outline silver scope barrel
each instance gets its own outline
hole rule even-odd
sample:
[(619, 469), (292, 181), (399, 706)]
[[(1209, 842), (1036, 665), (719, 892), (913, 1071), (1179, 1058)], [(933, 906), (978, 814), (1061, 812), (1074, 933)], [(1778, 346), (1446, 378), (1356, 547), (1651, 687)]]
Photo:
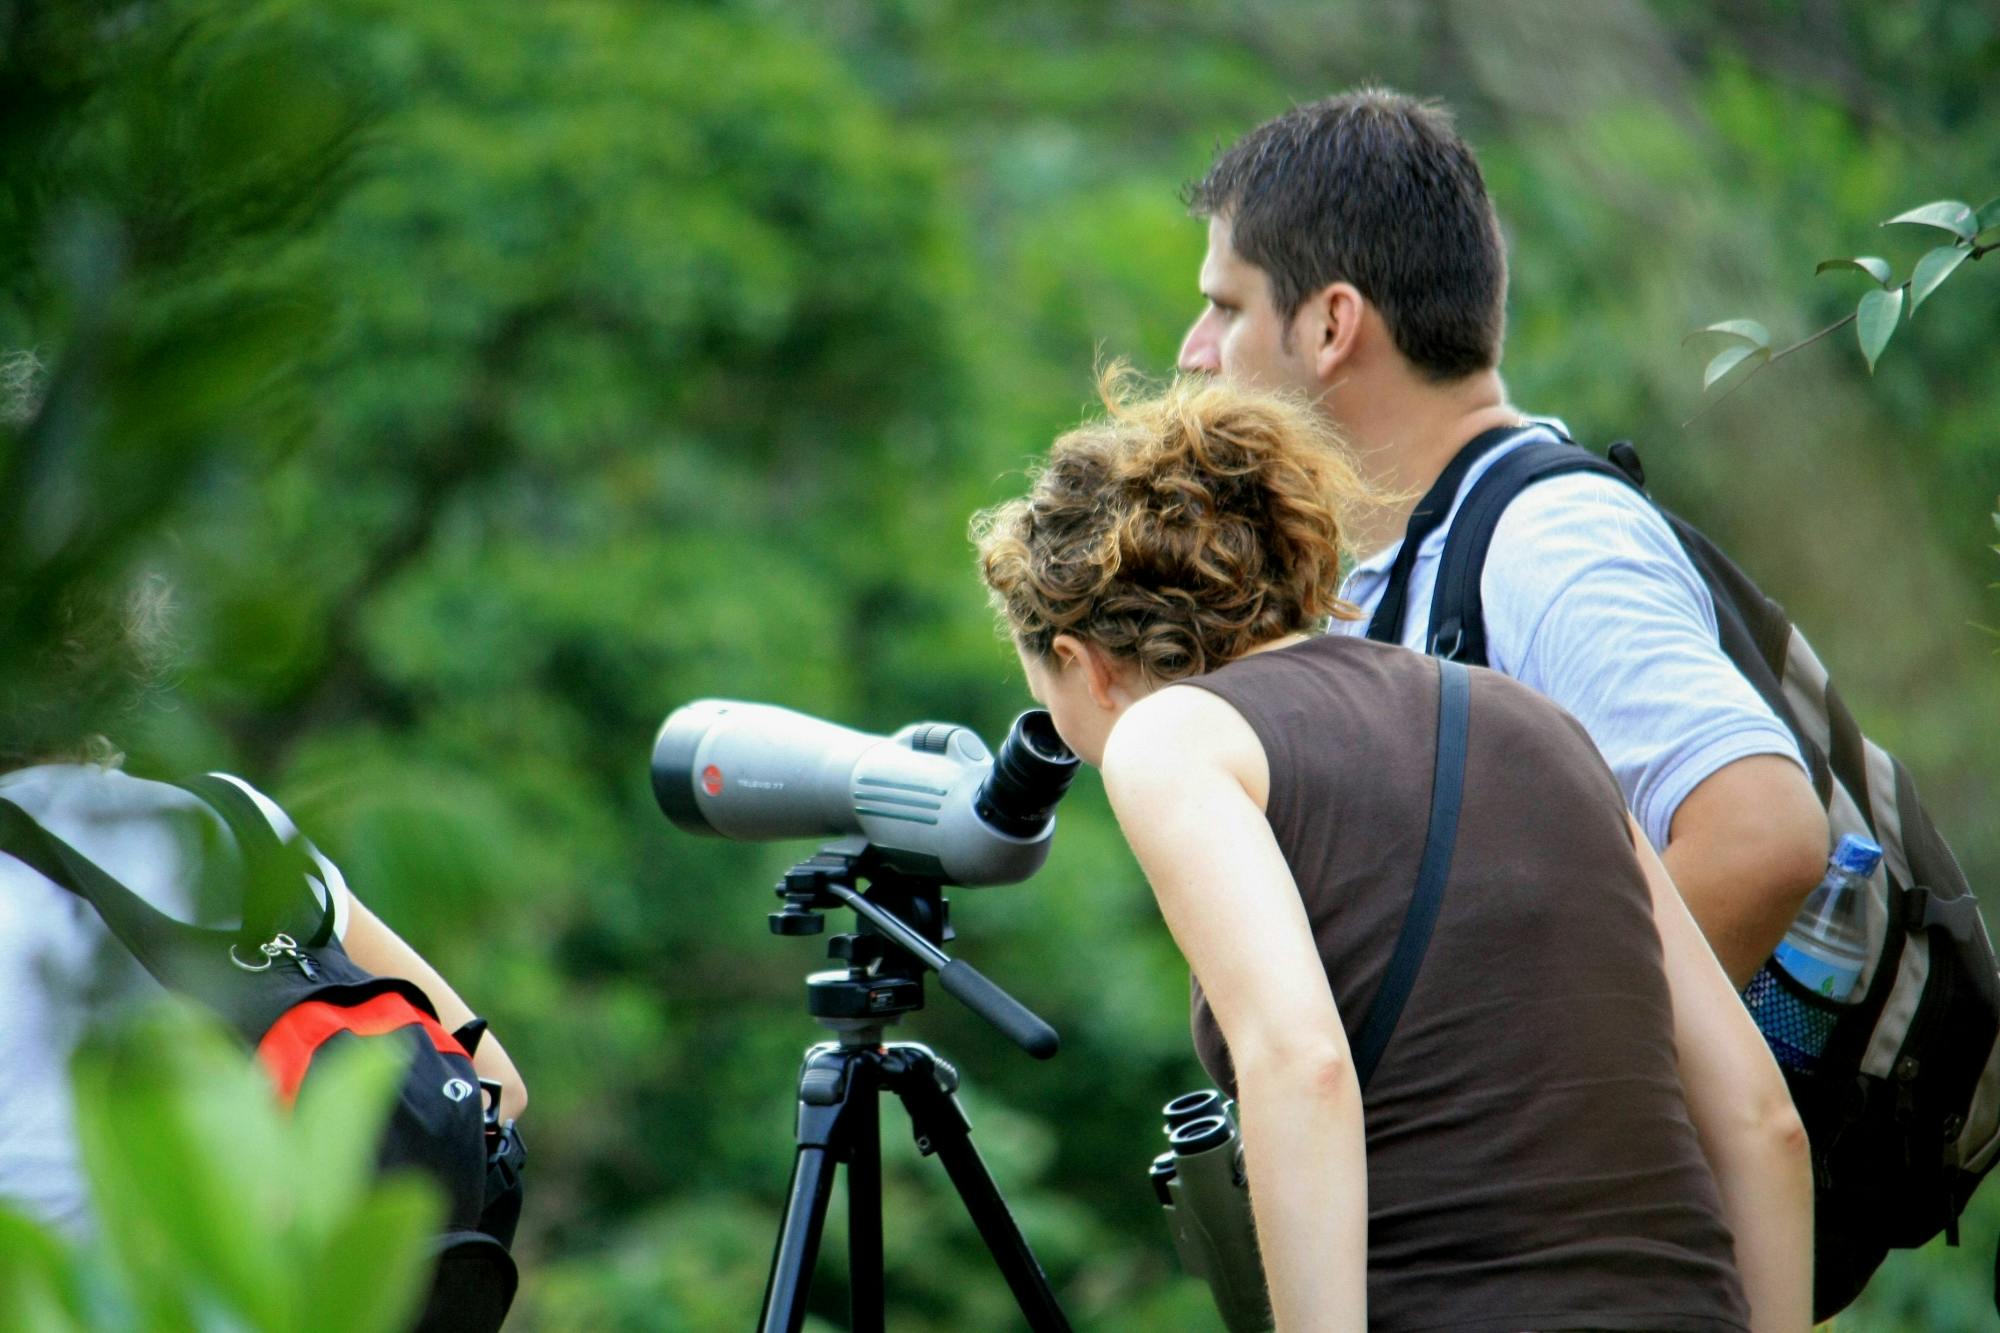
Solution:
[(1037, 709), (1018, 718), (997, 762), (972, 730), (950, 723), (914, 723), (885, 738), (770, 705), (707, 698), (670, 713), (657, 735), (650, 768), (655, 796), (667, 817), (684, 830), (748, 841), (863, 834), (898, 870), (967, 886), (1017, 882), (1033, 874), (1045, 860), (1054, 824), (1053, 810), (1077, 765), (1045, 713)]

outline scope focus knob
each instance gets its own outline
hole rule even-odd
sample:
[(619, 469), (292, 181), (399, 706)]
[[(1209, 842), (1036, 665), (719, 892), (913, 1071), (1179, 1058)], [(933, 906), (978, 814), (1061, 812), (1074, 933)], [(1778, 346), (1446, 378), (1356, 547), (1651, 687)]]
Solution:
[(959, 729), (954, 723), (920, 723), (911, 734), (909, 742), (911, 749), (920, 753), (947, 754), (951, 734)]

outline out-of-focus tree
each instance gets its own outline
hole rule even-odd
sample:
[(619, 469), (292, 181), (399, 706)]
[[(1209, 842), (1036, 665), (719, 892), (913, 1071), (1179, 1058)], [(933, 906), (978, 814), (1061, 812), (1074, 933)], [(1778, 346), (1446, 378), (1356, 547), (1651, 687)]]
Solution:
[[(681, 836), (654, 809), (643, 772), (650, 734), (669, 707), (706, 694), (769, 700), (873, 730), (947, 717), (997, 737), (1026, 697), (980, 598), (963, 533), (971, 511), (1019, 487), (1018, 466), (1088, 408), (1093, 360), (1110, 353), (1165, 372), (1193, 307), (1203, 235), (1175, 198), (1217, 145), (1292, 102), (1370, 77), (1449, 98), (1482, 157), (1513, 247), (1509, 387), (1590, 439), (1637, 436), (1664, 496), (1735, 550), (1811, 632), (1870, 731), (1908, 760), (1975, 880), (2000, 872), (2000, 831), (1987, 826), (1991, 745), (1967, 722), (2000, 709), (1978, 617), (1999, 395), (1979, 300), (1928, 300), (1871, 383), (1853, 358), (1800, 357), (1681, 432), (1694, 393), (1672, 339), (1722, 309), (1753, 308), (1789, 338), (1845, 313), (1784, 256), (1840, 253), (1894, 201), (2000, 177), (2000, 117), (1990, 114), (1996, 22), (1976, 6), (1836, 3), (1747, 14), (1718, 2), (1392, 6), (1337, 0), (1016, 4), (593, 0), (548, 7), (346, 0), (287, 6), (0, 5), (9, 37), (0, 92), (0, 350), (36, 349), (47, 416), (88, 348), (107, 415), (61, 486), (0, 493), (7, 633), (64, 637), (16, 598), (15, 571), (56, 569), (23, 534), (90, 524), (113, 590), (137, 567), (174, 590), (183, 649), (160, 700), (112, 733), (140, 767), (234, 767), (273, 792), (502, 1033), (532, 1087), (522, 1326), (702, 1329), (741, 1324), (761, 1291), (789, 1162), (796, 1060), (818, 1031), (798, 1001), (820, 947), (767, 934), (768, 886), (807, 846), (748, 847)], [(960, 950), (1063, 1029), (1064, 1055), (1037, 1066), (943, 998), (902, 1025), (961, 1062), (976, 1136), (1081, 1327), (1203, 1328), (1203, 1290), (1177, 1276), (1143, 1176), (1160, 1103), (1199, 1080), (1186, 1033), (1184, 971), (1089, 776), (1067, 798), (1050, 867), (1027, 886), (955, 895)], [(891, 1321), (899, 1328), (1011, 1328), (1010, 1301), (946, 1185), (903, 1140), (892, 1110), (886, 1132)], [(306, 41), (312, 69), (281, 55), (250, 61), (262, 88), (215, 123), (249, 137), (313, 126), (342, 165), (276, 215), (239, 210), (190, 163), (212, 55)], [(1930, 1250), (1884, 1270), (1865, 1327), (1981, 1303), (1985, 1263)], [(105, 269), (64, 259), (97, 232), (62, 220), (77, 197), (120, 237), (191, 217)], [(813, 1309), (841, 1319), (839, 1208)], [(312, 113), (322, 87), (360, 92), (341, 115)], [(0, 654), (0, 676), (42, 685), (26, 658)], [(173, 16), (200, 14), (203, 40), (175, 46)], [(1989, 1186), (1967, 1235), (2000, 1225)], [(81, 273), (123, 274), (97, 306)], [(138, 139), (141, 107), (178, 129)], [(22, 476), (16, 427), (0, 471)]]

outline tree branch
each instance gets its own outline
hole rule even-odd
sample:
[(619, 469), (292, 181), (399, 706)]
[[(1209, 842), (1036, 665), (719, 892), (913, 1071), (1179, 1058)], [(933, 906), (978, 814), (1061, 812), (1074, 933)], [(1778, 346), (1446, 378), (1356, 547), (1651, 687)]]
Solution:
[[(1698, 411), (1680, 424), (1684, 430), (1706, 415), (1769, 366), (1854, 322), (1859, 315), (1856, 311), (1765, 358), (1722, 393), (1702, 406)], [(1976, 261), (1986, 253), (2000, 248), (2000, 240), (1972, 248), (1967, 258)], [(1884, 290), (1908, 291), (1910, 284), (1908, 279), (1896, 288)]]

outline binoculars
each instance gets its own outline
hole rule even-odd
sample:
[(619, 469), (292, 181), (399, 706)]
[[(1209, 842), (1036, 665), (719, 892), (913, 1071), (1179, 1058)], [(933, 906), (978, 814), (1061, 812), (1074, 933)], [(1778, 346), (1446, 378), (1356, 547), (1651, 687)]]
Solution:
[(1273, 1324), (1255, 1233), (1234, 1103), (1210, 1088), (1176, 1097), (1162, 1108), (1169, 1149), (1154, 1158), (1149, 1173), (1154, 1192), (1163, 1207), (1173, 1243), (1186, 1270), (1207, 1282), (1229, 1333), (1265, 1333)]

